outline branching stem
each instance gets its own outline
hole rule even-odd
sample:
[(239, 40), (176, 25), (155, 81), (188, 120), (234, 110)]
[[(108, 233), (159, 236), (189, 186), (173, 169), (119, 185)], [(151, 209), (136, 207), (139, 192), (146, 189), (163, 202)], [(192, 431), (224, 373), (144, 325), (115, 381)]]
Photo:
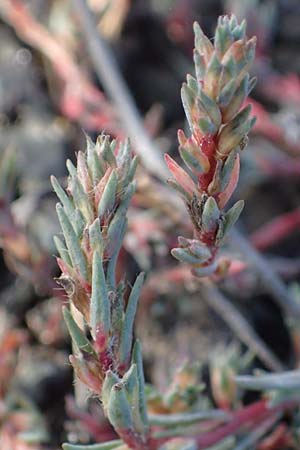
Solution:
[[(74, 7), (80, 20), (83, 33), (87, 43), (95, 70), (101, 82), (116, 105), (125, 128), (132, 140), (136, 151), (140, 156), (144, 164), (151, 173), (155, 173), (160, 179), (165, 180), (167, 175), (167, 171), (162, 161), (159, 149), (152, 143), (144, 128), (143, 123), (133, 99), (121, 75), (113, 56), (96, 28), (92, 15), (85, 0), (74, 0)], [(246, 345), (255, 352), (268, 368), (277, 371), (282, 369), (282, 365), (232, 304), (212, 286), (205, 286), (205, 299), (210, 306), (221, 315), (228, 325)], [(246, 260), (253, 264), (260, 273), (266, 287), (281, 307), (290, 313), (300, 315), (300, 309), (295, 304), (283, 283), (246, 239), (235, 231), (232, 235), (232, 242), (243, 254)]]

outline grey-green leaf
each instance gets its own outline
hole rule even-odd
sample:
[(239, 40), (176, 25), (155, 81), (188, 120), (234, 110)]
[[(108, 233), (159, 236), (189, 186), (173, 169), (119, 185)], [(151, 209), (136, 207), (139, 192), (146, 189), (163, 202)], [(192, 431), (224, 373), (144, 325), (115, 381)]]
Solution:
[(86, 445), (74, 444), (64, 443), (62, 446), (63, 450), (111, 450), (116, 447), (120, 446), (124, 443), (123, 442), (122, 440), (114, 440), (106, 442), (97, 444)]
[(88, 273), (86, 260), (84, 255), (81, 249), (79, 240), (61, 204), (58, 203), (56, 209), (57, 209), (57, 213), (66, 242), (73, 268), (74, 267), (79, 272), (83, 279), (88, 280)]
[(137, 365), (137, 372), (139, 383), (139, 404), (140, 412), (144, 425), (148, 424), (147, 406), (146, 402), (145, 389), (145, 383), (143, 365), (142, 352), (140, 343), (137, 339), (133, 347), (132, 356), (132, 362)]
[(98, 251), (98, 253), (102, 256), (104, 248), (104, 243), (101, 231), (100, 222), (99, 218), (97, 218), (89, 227), (89, 238), (90, 246), (93, 251)]
[(64, 190), (59, 183), (55, 176), (51, 176), (50, 180), (53, 188), (57, 196), (61, 202), (64, 207), (66, 214), (69, 216), (70, 220), (75, 210), (75, 208), (72, 202)]
[(295, 390), (300, 390), (300, 370), (295, 370), (293, 371), (288, 371), (276, 374), (268, 374), (256, 376), (239, 376), (235, 377), (238, 386), (244, 389), (257, 390)]
[(218, 207), (217, 203), (214, 197), (209, 197), (205, 203), (203, 210), (202, 217), (202, 227), (204, 231), (209, 233), (213, 232), (217, 229), (218, 223), (220, 216), (220, 211)]
[(108, 404), (112, 388), (115, 384), (119, 383), (120, 381), (119, 377), (113, 372), (110, 370), (106, 372), (106, 373), (102, 388), (102, 394), (101, 398), (105, 411), (107, 411)]
[(109, 331), (110, 327), (110, 304), (107, 290), (105, 277), (101, 255), (96, 250), (93, 255), (92, 272), (92, 292), (91, 296), (90, 317), (90, 323), (92, 331), (94, 338), (96, 335), (98, 330), (100, 330), (107, 335)]
[(131, 410), (130, 405), (127, 399), (125, 391), (125, 387), (122, 383), (118, 383), (112, 387), (107, 410), (109, 420), (116, 429), (126, 429), (128, 430), (133, 428), (133, 424)]
[(126, 363), (130, 357), (130, 353), (132, 345), (133, 333), (133, 327), (137, 306), (141, 291), (144, 280), (144, 273), (140, 273), (137, 278), (132, 289), (129, 297), (122, 328), (120, 347), (120, 362)]
[(105, 187), (98, 206), (98, 214), (100, 217), (111, 212), (114, 206), (116, 198), (117, 187), (118, 183), (118, 178), (115, 170), (113, 170), (110, 175)]
[(240, 200), (234, 204), (227, 212), (225, 215), (225, 219), (223, 223), (223, 230), (224, 236), (225, 236), (236, 222), (238, 219), (244, 207), (244, 200)]
[(82, 330), (79, 327), (75, 321), (70, 311), (67, 307), (63, 307), (63, 316), (67, 326), (68, 330), (73, 342), (78, 350), (84, 351), (90, 353), (94, 353), (94, 350), (92, 346)]
[(71, 267), (72, 267), (72, 263), (67, 249), (62, 241), (59, 237), (55, 236), (54, 237), (53, 239), (57, 250), (60, 257), (65, 263)]

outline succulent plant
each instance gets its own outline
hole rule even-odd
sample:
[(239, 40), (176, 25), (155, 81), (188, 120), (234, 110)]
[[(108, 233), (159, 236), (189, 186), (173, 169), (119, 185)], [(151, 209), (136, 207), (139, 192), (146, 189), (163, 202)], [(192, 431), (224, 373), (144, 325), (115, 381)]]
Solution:
[(59, 282), (64, 288), (69, 298), (70, 303), (83, 317), (85, 326), (91, 334), (91, 339), (87, 338), (85, 333), (76, 322), (71, 308), (64, 307), (64, 317), (72, 339), (75, 351), (70, 360), (77, 376), (91, 391), (99, 396), (103, 404), (104, 411), (117, 432), (131, 448), (141, 448), (146, 445), (148, 437), (148, 424), (144, 394), (144, 383), (140, 344), (133, 341), (133, 323), (144, 275), (140, 274), (137, 278), (126, 301), (126, 285), (124, 281), (116, 279), (116, 264), (127, 224), (126, 214), (130, 200), (135, 190), (134, 175), (138, 160), (131, 152), (129, 142), (118, 143), (107, 136), (100, 135), (95, 145), (88, 137), (86, 153), (78, 152), (77, 168), (68, 160), (69, 179), (66, 193), (53, 176), (52, 185), (60, 200), (56, 207), (64, 238), (64, 242), (58, 237), (54, 237), (59, 254), (58, 263), (62, 272)]
[[(57, 205), (57, 212), (64, 238), (54, 237), (59, 255), (57, 261), (62, 273), (58, 281), (68, 295), (69, 305), (64, 307), (64, 316), (73, 344), (73, 354), (69, 357), (76, 375), (101, 402), (106, 416), (120, 439), (92, 445), (63, 444), (65, 450), (94, 450), (127, 449), (140, 450), (235, 449), (248, 448), (250, 443), (255, 442), (274, 424), (279, 413), (298, 404), (286, 396), (277, 398), (275, 406), (266, 398), (234, 411), (208, 409), (210, 403), (198, 401), (204, 396), (202, 382), (198, 379), (199, 365), (185, 365), (176, 374), (165, 395), (145, 385), (140, 341), (134, 339), (133, 330), (135, 315), (145, 275), (138, 275), (132, 288), (128, 289), (124, 280), (117, 277), (116, 272), (118, 258), (127, 225), (127, 211), (135, 189), (134, 176), (138, 159), (133, 155), (128, 141), (118, 142), (100, 134), (95, 144), (88, 137), (86, 151), (77, 153), (77, 166), (68, 161), (69, 180), (65, 191), (53, 176), (52, 185), (60, 201)], [(213, 45), (196, 23), (195, 27), (195, 59), (196, 78), (189, 76), (182, 89), (182, 98), (191, 133), (190, 137), (179, 131), (180, 154), (187, 167), (186, 172), (166, 154), (166, 160), (173, 177), (170, 183), (184, 197), (194, 228), (194, 239), (179, 237), (179, 247), (171, 251), (176, 258), (191, 265), (196, 277), (223, 272), (228, 264), (216, 260), (217, 250), (242, 210), (243, 202), (239, 201), (228, 210), (224, 210), (237, 184), (239, 173), (239, 151), (244, 147), (254, 119), (250, 117), (250, 107), (242, 105), (254, 84), (247, 73), (254, 57), (255, 39), (246, 40), (245, 22), (239, 25), (234, 16), (219, 18)], [(222, 408), (232, 409), (238, 398), (236, 388), (240, 385), (256, 389), (269, 383), (277, 387), (278, 378), (256, 380), (234, 376), (249, 363), (235, 351), (223, 360), (212, 361), (213, 394)], [(248, 427), (252, 433), (236, 442), (235, 436), (243, 427)], [(284, 376), (298, 390), (298, 372)]]
[(217, 261), (216, 256), (218, 250), (242, 211), (245, 202), (239, 200), (228, 211), (224, 209), (235, 189), (239, 178), (240, 162), (239, 152), (247, 145), (247, 136), (256, 119), (251, 116), (251, 106), (243, 106), (248, 95), (255, 85), (255, 79), (249, 77), (249, 70), (254, 59), (256, 38), (247, 39), (245, 21), (238, 25), (235, 16), (219, 18), (213, 42), (206, 37), (197, 23), (194, 24), (195, 40), (194, 58), (195, 68), (195, 77), (188, 75), (187, 82), (182, 85), (182, 101), (190, 131), (188, 138), (182, 130), (178, 131), (179, 149), (180, 156), (186, 167), (184, 171), (169, 155), (165, 155), (166, 162), (173, 177), (168, 183), (177, 190), (184, 200), (194, 227), (194, 239), (178, 238), (179, 247), (172, 250), (173, 257), (192, 266), (194, 275), (199, 277), (224, 272), (228, 266), (228, 261)]

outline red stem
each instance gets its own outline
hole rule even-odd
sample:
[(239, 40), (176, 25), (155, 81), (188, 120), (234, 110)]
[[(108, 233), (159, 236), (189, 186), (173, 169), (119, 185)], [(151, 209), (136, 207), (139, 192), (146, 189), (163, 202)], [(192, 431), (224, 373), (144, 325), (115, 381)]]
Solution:
[[(130, 429), (116, 429), (117, 432), (121, 439), (126, 443), (129, 448), (129, 449), (136, 450), (148, 450), (153, 449), (153, 450), (157, 449), (155, 441), (151, 442), (151, 441), (148, 436), (144, 441), (143, 438), (132, 430)], [(152, 445), (154, 442), (155, 446)]]
[(270, 177), (279, 178), (294, 178), (299, 177), (300, 173), (300, 166), (297, 158), (289, 156), (277, 157), (266, 157), (265, 155), (252, 153), (258, 167), (265, 174)]
[(227, 437), (239, 431), (243, 426), (248, 425), (252, 426), (266, 419), (272, 414), (299, 406), (299, 399), (287, 400), (276, 406), (269, 408), (267, 400), (262, 400), (245, 407), (233, 414), (233, 418), (231, 422), (213, 431), (201, 434), (195, 437), (196, 442), (199, 450), (215, 444)]
[(287, 447), (291, 441), (291, 438), (289, 430), (287, 425), (282, 423), (277, 426), (273, 432), (272, 432), (265, 438), (263, 440), (258, 446), (258, 450), (280, 450)]
[(286, 213), (279, 216), (267, 223), (262, 226), (252, 234), (250, 239), (252, 244), (259, 250), (264, 250), (270, 247), (274, 244), (283, 239), (287, 236), (293, 231), (300, 226), (300, 209), (298, 208), (291, 212)]
[(199, 449), (207, 447), (213, 445), (228, 436), (234, 433), (238, 430), (244, 425), (250, 422), (254, 423), (261, 420), (270, 411), (267, 406), (267, 400), (261, 400), (244, 408), (236, 412), (232, 421), (216, 430), (204, 433), (196, 437), (196, 441)]

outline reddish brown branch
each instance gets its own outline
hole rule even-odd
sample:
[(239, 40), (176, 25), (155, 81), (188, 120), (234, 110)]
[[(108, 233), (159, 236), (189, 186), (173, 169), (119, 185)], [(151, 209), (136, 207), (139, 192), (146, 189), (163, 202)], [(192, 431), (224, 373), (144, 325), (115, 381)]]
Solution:
[(300, 164), (298, 160), (295, 161), (295, 157), (279, 155), (280, 157), (271, 158), (266, 156), (259, 153), (253, 153), (253, 155), (255, 162), (258, 167), (263, 173), (269, 177), (278, 178), (282, 179), (287, 178), (291, 179), (291, 177), (296, 178), (300, 177)]
[(262, 226), (251, 235), (250, 239), (252, 244), (259, 250), (264, 250), (270, 247), (286, 237), (296, 229), (300, 227), (300, 211), (298, 208), (293, 211), (283, 214), (275, 218), (266, 224)]
[(200, 435), (195, 438), (199, 449), (203, 449), (219, 442), (229, 436), (238, 433), (245, 426), (252, 428), (266, 419), (275, 413), (296, 407), (300, 403), (296, 401), (286, 401), (272, 408), (269, 407), (267, 400), (261, 400), (239, 410), (235, 413), (231, 422), (215, 430)]

